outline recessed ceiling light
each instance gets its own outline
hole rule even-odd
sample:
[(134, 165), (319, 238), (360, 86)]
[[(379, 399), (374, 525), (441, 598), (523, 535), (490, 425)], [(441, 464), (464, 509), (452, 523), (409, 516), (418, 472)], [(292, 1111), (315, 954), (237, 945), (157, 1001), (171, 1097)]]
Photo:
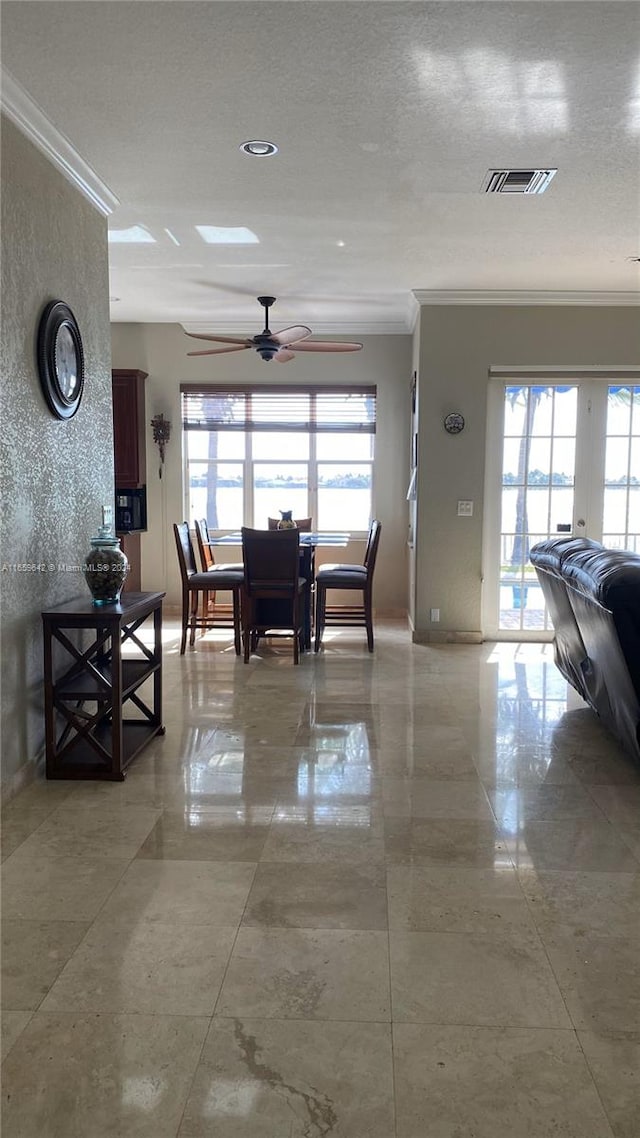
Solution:
[(278, 147), (272, 142), (260, 140), (249, 140), (240, 145), (239, 149), (243, 152), (251, 156), (258, 157), (266, 157), (274, 155), (278, 152)]
[(346, 244), (344, 240), (337, 240), (336, 243), (337, 247), (341, 248), (345, 247)]

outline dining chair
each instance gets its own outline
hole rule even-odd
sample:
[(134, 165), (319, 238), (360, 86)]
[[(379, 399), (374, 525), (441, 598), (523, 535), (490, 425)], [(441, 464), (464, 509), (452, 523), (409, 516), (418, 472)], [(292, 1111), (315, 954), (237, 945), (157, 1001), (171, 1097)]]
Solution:
[[(213, 570), (215, 574), (225, 571), (236, 572), (243, 574), (243, 563), (216, 563), (208, 528), (207, 520), (203, 518), (194, 522), (194, 527), (202, 571), (209, 572)], [(215, 589), (203, 591), (202, 610), (203, 617), (208, 614), (221, 627), (233, 625), (233, 606), (226, 603), (220, 603)]]
[(207, 520), (203, 518), (194, 522), (194, 527), (201, 565), (202, 571), (206, 572), (213, 568), (217, 570), (224, 569), (228, 571), (243, 572), (243, 563), (216, 563), (209, 532)]
[(250, 653), (256, 646), (260, 636), (269, 633), (292, 636), (294, 664), (299, 664), (299, 650), (304, 647), (304, 598), (307, 585), (306, 579), (300, 576), (299, 533), (297, 529), (274, 531), (257, 530), (243, 527), (241, 532), (244, 564), (244, 584), (242, 598), (242, 617), (245, 663), (249, 663)]
[[(363, 564), (327, 564), (319, 568), (315, 576), (316, 594), (315, 633), (314, 651), (319, 652), (324, 628), (328, 626), (345, 627), (366, 626), (368, 650), (373, 653), (374, 644), (372, 598), (373, 579), (382, 525), (378, 520), (373, 520), (370, 526)], [(327, 605), (327, 593), (329, 589), (345, 590), (362, 593), (362, 599), (351, 604)]]
[[(198, 572), (188, 522), (173, 524), (182, 584), (182, 634), (180, 654), (185, 652), (187, 632), (190, 632), (189, 645), (194, 646), (196, 629), (208, 630), (217, 627), (233, 627), (235, 653), (241, 655), (241, 595), (244, 577), (242, 569), (233, 569), (229, 566), (214, 566), (206, 572)], [(218, 591), (231, 591), (233, 600), (231, 614), (222, 615), (218, 612), (211, 613), (205, 605), (200, 608), (200, 595)]]
[[(295, 519), (296, 528), (302, 532), (311, 532), (313, 520), (312, 516), (307, 518)], [(268, 530), (277, 530), (280, 520), (270, 517), (268, 519)]]

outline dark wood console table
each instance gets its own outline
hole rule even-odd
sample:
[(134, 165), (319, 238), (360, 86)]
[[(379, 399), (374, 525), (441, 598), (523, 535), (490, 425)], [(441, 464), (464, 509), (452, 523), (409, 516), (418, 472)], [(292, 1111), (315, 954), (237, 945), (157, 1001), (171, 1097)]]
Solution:
[[(165, 592), (123, 593), (119, 603), (95, 607), (90, 598), (82, 597), (42, 613), (44, 640), (46, 775), (48, 779), (89, 779), (124, 780), (126, 767), (153, 737), (164, 732), (162, 721), (162, 602)], [(92, 635), (89, 647), (80, 647), (69, 638), (67, 630), (81, 630)], [(153, 647), (145, 644), (138, 633), (147, 620), (153, 620)], [(151, 708), (142, 698), (138, 689), (150, 678), (152, 682)], [(139, 712), (137, 717), (123, 718), (124, 703)]]

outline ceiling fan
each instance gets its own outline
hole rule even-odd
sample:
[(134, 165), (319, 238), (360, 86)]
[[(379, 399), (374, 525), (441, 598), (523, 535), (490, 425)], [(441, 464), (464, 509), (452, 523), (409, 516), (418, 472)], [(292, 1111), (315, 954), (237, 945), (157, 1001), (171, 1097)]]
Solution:
[(231, 352), (254, 348), (264, 361), (270, 361), (274, 359), (281, 364), (293, 360), (297, 352), (348, 352), (362, 350), (363, 344), (356, 342), (319, 341), (307, 342), (312, 330), (305, 326), (292, 326), (273, 333), (269, 328), (269, 308), (275, 303), (276, 297), (260, 296), (256, 299), (265, 311), (265, 326), (262, 332), (250, 338), (239, 338), (221, 335), (190, 333), (185, 334), (193, 338), (222, 343), (230, 346), (187, 352), (188, 356), (201, 356)]

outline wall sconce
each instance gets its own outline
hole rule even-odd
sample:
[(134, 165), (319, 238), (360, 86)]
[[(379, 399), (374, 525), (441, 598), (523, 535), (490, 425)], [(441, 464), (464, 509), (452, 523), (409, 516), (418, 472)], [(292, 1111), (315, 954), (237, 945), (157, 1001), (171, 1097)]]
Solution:
[(170, 439), (171, 431), (171, 422), (161, 413), (154, 416), (151, 421), (151, 425), (153, 430), (153, 440), (158, 446), (160, 459), (159, 476), (162, 479), (162, 467), (164, 463), (165, 455), (165, 448)]

